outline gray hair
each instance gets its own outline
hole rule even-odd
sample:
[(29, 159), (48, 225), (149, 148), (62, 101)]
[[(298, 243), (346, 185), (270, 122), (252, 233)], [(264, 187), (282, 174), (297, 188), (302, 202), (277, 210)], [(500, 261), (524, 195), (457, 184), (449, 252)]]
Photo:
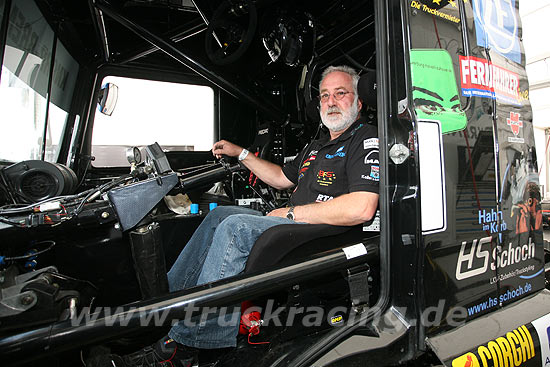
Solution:
[(339, 66), (330, 66), (326, 68), (323, 72), (321, 76), (321, 80), (319, 84), (319, 90), (321, 89), (321, 85), (327, 75), (333, 72), (342, 72), (348, 74), (352, 79), (353, 92), (354, 92), (357, 97), (357, 87), (360, 77), (356, 71), (352, 68), (346, 65), (341, 65)]

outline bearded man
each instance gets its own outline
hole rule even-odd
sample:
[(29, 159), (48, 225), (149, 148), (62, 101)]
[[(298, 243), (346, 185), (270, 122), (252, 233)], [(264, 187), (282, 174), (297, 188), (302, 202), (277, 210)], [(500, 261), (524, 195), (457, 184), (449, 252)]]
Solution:
[[(367, 222), (374, 216), (378, 203), (378, 183), (379, 179), (378, 142), (375, 126), (368, 124), (360, 115), (362, 104), (357, 95), (358, 74), (348, 66), (332, 66), (324, 70), (320, 84), (319, 104), (322, 123), (329, 129), (329, 134), (308, 144), (294, 160), (283, 167), (257, 157), (241, 147), (224, 140), (215, 143), (211, 151), (218, 158), (224, 155), (236, 157), (262, 181), (277, 189), (295, 188), (288, 207), (276, 209), (264, 216), (259, 212), (247, 208), (227, 206), (220, 206), (209, 213), (195, 232), (168, 273), (170, 291), (175, 291), (215, 281), (239, 274), (244, 270), (248, 256), (256, 240), (267, 229), (280, 224), (303, 223), (351, 226)], [(235, 347), (239, 326), (240, 313), (236, 309), (232, 314), (224, 315), (224, 319), (231, 318), (232, 322), (225, 321), (221, 327), (218, 315), (210, 315), (200, 322), (192, 323), (180, 322), (172, 327), (168, 335), (152, 346), (123, 357), (114, 356), (110, 364), (118, 366), (159, 366), (164, 365), (189, 366), (193, 364), (199, 349)]]

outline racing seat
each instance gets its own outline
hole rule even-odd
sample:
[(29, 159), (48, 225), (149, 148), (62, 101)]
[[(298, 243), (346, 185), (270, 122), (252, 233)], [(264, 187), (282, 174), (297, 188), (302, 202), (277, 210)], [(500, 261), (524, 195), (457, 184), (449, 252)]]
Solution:
[[(323, 224), (283, 224), (268, 229), (256, 241), (249, 255), (244, 273), (254, 273), (266, 270), (275, 266), (285, 266), (311, 259), (324, 252), (361, 243), (366, 245), (379, 243), (379, 232), (365, 232), (363, 225), (349, 226), (335, 226)], [(359, 310), (369, 306), (372, 299), (376, 298), (378, 290), (376, 283), (372, 278), (372, 274), (377, 274), (377, 268), (378, 264), (369, 262), (352, 267), (345, 272), (340, 272), (336, 274), (328, 274), (322, 277), (297, 283), (277, 295), (270, 295), (286, 306), (285, 312), (290, 312), (290, 306), (295, 310), (306, 310), (307, 306), (315, 305), (326, 310), (339, 308), (343, 310), (338, 316), (330, 320), (347, 319), (349, 307)], [(247, 314), (247, 309), (252, 305), (258, 305), (265, 304), (266, 299), (261, 297), (246, 301), (242, 305), (243, 315)], [(300, 334), (300, 328), (286, 328), (285, 333), (287, 338)], [(309, 313), (301, 311), (296, 314), (296, 325), (300, 325)], [(329, 321), (325, 321), (319, 328), (329, 327)], [(256, 316), (260, 319), (260, 313)]]
[[(244, 273), (256, 273), (275, 267), (285, 266), (312, 259), (323, 252), (361, 243), (365, 245), (379, 243), (379, 232), (365, 232), (362, 224), (349, 227), (321, 224), (284, 224), (267, 229), (256, 241), (249, 255)], [(281, 292), (268, 296), (284, 305), (286, 314), (296, 311), (294, 325), (301, 325), (308, 314), (307, 307), (313, 305), (322, 308), (326, 311), (339, 309), (343, 312), (317, 326), (319, 331), (348, 318), (350, 309), (362, 310), (371, 305), (372, 300), (377, 298), (379, 289), (372, 275), (377, 274), (378, 262), (369, 262), (349, 268), (344, 272), (331, 273), (314, 279), (299, 282)], [(265, 305), (267, 298), (259, 297), (242, 303), (243, 316), (247, 314), (247, 309), (252, 305)], [(289, 327), (284, 330), (285, 339), (301, 335), (301, 328)], [(271, 329), (267, 335), (276, 331)], [(259, 312), (256, 318), (261, 319)]]
[(375, 232), (363, 232), (363, 225), (351, 226), (336, 226), (325, 224), (303, 224), (299, 225), (291, 224), (283, 224), (268, 229), (261, 235), (255, 243), (250, 253), (245, 269), (245, 273), (260, 271), (280, 263), (286, 263), (315, 254), (347, 245), (360, 242), (366, 238), (378, 234)]

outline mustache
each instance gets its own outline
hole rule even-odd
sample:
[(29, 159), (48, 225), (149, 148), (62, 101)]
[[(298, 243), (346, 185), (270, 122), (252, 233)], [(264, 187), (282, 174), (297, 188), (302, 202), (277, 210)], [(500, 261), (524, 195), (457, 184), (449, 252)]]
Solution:
[(331, 106), (333, 107), (329, 107), (326, 111), (326, 114), (333, 113), (335, 112), (342, 113), (341, 109), (340, 108), (336, 106)]

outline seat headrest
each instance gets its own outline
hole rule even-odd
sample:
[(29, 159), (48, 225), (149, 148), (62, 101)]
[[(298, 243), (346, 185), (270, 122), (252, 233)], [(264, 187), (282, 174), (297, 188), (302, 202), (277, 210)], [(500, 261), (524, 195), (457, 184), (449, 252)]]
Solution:
[(320, 122), (321, 118), (320, 117), (319, 105), (319, 101), (317, 98), (313, 98), (306, 106), (306, 113), (308, 118), (311, 122), (316, 123)]
[(376, 73), (373, 69), (373, 71), (368, 71), (360, 77), (357, 88), (359, 97), (364, 105), (368, 106), (372, 108), (376, 109), (377, 105), (376, 82)]

